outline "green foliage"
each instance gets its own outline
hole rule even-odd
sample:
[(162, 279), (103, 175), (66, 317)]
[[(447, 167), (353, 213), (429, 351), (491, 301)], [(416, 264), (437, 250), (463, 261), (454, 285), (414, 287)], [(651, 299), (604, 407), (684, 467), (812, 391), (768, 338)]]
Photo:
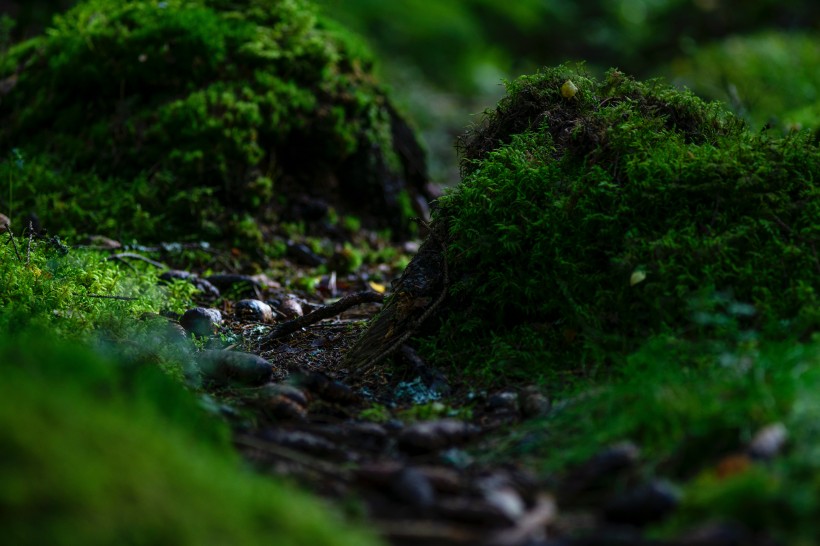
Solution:
[(820, 76), (815, 68), (820, 62), (820, 50), (817, 46), (818, 36), (814, 34), (782, 33), (767, 32), (750, 36), (735, 36), (718, 43), (698, 49), (691, 57), (681, 58), (671, 64), (670, 71), (678, 82), (689, 87), (701, 96), (726, 102), (737, 113), (759, 128), (769, 123), (787, 130), (805, 127), (817, 129), (820, 125)]
[[(684, 497), (679, 511), (656, 532), (675, 535), (707, 520), (739, 521), (752, 530), (762, 530), (790, 544), (811, 544), (805, 540), (818, 534), (820, 483), (816, 478), (818, 469), (818, 391), (820, 384), (820, 342), (803, 343), (789, 342), (749, 342), (725, 334), (703, 342), (693, 342), (680, 338), (660, 337), (649, 340), (606, 380), (586, 384), (576, 390), (557, 393), (550, 416), (512, 432), (494, 458), (525, 457), (547, 475), (557, 475), (584, 462), (614, 443), (631, 441), (640, 447), (641, 456), (637, 475), (661, 476), (683, 484)], [(772, 423), (782, 423), (788, 432), (788, 444), (782, 455), (772, 462), (747, 462), (748, 468), (739, 467), (736, 474), (727, 476), (718, 469), (726, 456), (742, 456), (756, 432)]]
[[(666, 332), (696, 336), (689, 305), (719, 292), (750, 307), (743, 324), (777, 336), (783, 328), (799, 333), (818, 324), (818, 261), (813, 247), (819, 233), (817, 187), (820, 155), (810, 133), (797, 133), (778, 140), (745, 131), (741, 122), (718, 107), (654, 81), (641, 84), (613, 70), (602, 83), (562, 66), (510, 82), (507, 96), (463, 142), (463, 183), (442, 199), (435, 220), (449, 225), (448, 261), (452, 286), (448, 318), (431, 345), (442, 356), (456, 350), (450, 361), (470, 371), (526, 377), (568, 368), (578, 371), (584, 362), (617, 359), (652, 334)], [(564, 98), (559, 89), (570, 78), (579, 90), (573, 98)], [(486, 358), (508, 352), (502, 361)]]
[(0, 446), (4, 455), (0, 468), (0, 518), (6, 539), (16, 544), (75, 544), (98, 545), (126, 542), (136, 544), (255, 544), (318, 545), (374, 544), (372, 537), (343, 527), (336, 516), (305, 495), (240, 468), (225, 427), (205, 415), (192, 396), (150, 364), (124, 365), (99, 358), (85, 349), (53, 341), (48, 335), (38, 334), (0, 341), (0, 366), (4, 378), (0, 385)]
[[(395, 154), (392, 130), (398, 118), (370, 72), (372, 61), (364, 47), (348, 33), (316, 15), (307, 2), (297, 1), (135, 1), (87, 0), (56, 19), (46, 35), (14, 45), (0, 63), (0, 78), (13, 83), (0, 108), (0, 153), (16, 146), (32, 159), (25, 174), (14, 178), (21, 206), (33, 209), (59, 228), (82, 229), (114, 228), (123, 235), (157, 238), (193, 234), (227, 233), (242, 240), (248, 229), (247, 215), (271, 220), (293, 190), (318, 191), (337, 183), (341, 192), (355, 193), (361, 201), (385, 199), (381, 185), (385, 176), (404, 180), (403, 163)], [(4, 153), (1, 169), (4, 176), (14, 169)], [(69, 210), (66, 221), (54, 212)]]

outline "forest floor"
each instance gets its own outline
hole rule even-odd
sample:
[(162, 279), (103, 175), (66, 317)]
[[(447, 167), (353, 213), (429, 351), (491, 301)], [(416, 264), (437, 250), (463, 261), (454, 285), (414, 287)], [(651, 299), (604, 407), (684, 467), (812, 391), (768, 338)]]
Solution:
[(391, 243), (377, 234), (360, 230), (352, 235), (353, 246), (315, 239), (289, 240), (284, 257), (271, 261), (234, 250), (200, 252), (198, 259), (181, 259), (161, 248), (112, 249), (112, 258), (125, 262), (152, 260), (165, 270), (162, 278), (187, 280), (199, 288), (199, 308), (167, 316), (175, 337), (196, 346), (201, 373), (199, 390), (204, 406), (230, 423), (235, 446), (258, 472), (284, 477), (328, 499), (393, 544), (531, 546), (597, 544), (674, 544), (678, 545), (767, 544), (743, 528), (708, 522), (674, 540), (653, 539), (645, 530), (675, 511), (681, 494), (665, 481), (645, 477), (640, 469), (641, 448), (627, 441), (600, 446), (586, 461), (546, 474), (523, 449), (507, 450), (512, 442), (520, 448), (545, 417), (574, 402), (570, 399), (549, 400), (544, 384), (501, 385), (494, 388), (472, 384), (452, 370), (438, 370), (433, 363), (425, 362), (411, 345), (404, 345), (380, 371), (354, 377), (342, 366), (343, 357), (381, 307), (383, 299), (418, 246), (417, 242)]

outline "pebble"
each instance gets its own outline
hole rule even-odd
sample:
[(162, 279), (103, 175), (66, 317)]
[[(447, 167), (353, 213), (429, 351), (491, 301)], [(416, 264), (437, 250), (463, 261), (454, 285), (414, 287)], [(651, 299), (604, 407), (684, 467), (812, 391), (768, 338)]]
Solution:
[(519, 408), (518, 406), (519, 398), (518, 394), (513, 391), (503, 391), (490, 396), (487, 401), (487, 408), (491, 411), (501, 411), (518, 412)]
[(306, 245), (302, 243), (296, 243), (288, 240), (286, 250), (286, 255), (301, 265), (312, 267), (317, 267), (325, 264), (326, 260), (314, 252)]
[(408, 504), (417, 508), (427, 508), (432, 506), (435, 502), (436, 495), (433, 486), (424, 473), (412, 467), (406, 467), (392, 475), (390, 482), (390, 490), (395, 497)]
[(273, 322), (273, 309), (267, 303), (254, 299), (244, 299), (235, 303), (234, 308), (235, 317), (239, 320), (249, 322), (257, 322), (268, 323)]
[(465, 442), (477, 436), (480, 431), (478, 427), (469, 423), (454, 419), (444, 419), (440, 420), (415, 423), (406, 427), (398, 436), (398, 447), (406, 452), (417, 453), (431, 452), (451, 447)]
[(250, 402), (261, 410), (269, 417), (276, 419), (283, 419), (306, 420), (308, 413), (307, 409), (309, 401), (304, 392), (294, 386), (279, 384), (268, 384), (254, 391)]
[(235, 290), (244, 295), (256, 295), (262, 287), (258, 281), (253, 277), (248, 275), (234, 274), (213, 274), (204, 279), (222, 292), (231, 290)]
[(163, 281), (169, 283), (173, 280), (181, 280), (189, 282), (195, 286), (199, 291), (203, 293), (206, 297), (215, 299), (221, 296), (218, 288), (208, 281), (199, 277), (195, 274), (181, 270), (169, 270), (162, 273), (159, 277), (160, 281)]
[(283, 315), (288, 320), (294, 319), (304, 315), (304, 310), (301, 302), (299, 298), (292, 294), (285, 297), (277, 307), (277, 311)]
[(337, 446), (332, 442), (320, 436), (302, 431), (273, 428), (262, 431), (261, 436), (262, 439), (287, 448), (298, 451), (318, 456), (328, 456), (333, 459), (338, 460), (350, 460), (353, 454), (349, 453), (342, 448)]
[(304, 387), (320, 398), (325, 401), (342, 405), (349, 405), (357, 403), (361, 401), (361, 397), (348, 386), (325, 375), (319, 372), (313, 372), (306, 376), (303, 381)]
[(213, 335), (222, 321), (222, 317), (221, 313), (218, 309), (198, 307), (185, 311), (179, 320), (179, 324), (188, 332), (200, 337), (207, 337)]
[(776, 457), (782, 450), (788, 440), (788, 431), (782, 423), (773, 423), (762, 428), (755, 434), (750, 443), (748, 449), (749, 456), (755, 459), (770, 460)]
[(204, 380), (222, 386), (259, 386), (264, 385), (270, 381), (273, 373), (273, 369), (270, 363), (260, 356), (244, 352), (217, 350), (207, 350), (199, 353), (197, 360)]
[(615, 496), (604, 506), (604, 515), (607, 520), (614, 523), (628, 524), (641, 527), (651, 523), (659, 522), (676, 509), (680, 501), (680, 492), (667, 482), (656, 480)]
[(640, 449), (633, 443), (626, 441), (611, 445), (595, 455), (567, 475), (562, 484), (563, 494), (571, 496), (578, 493), (592, 490), (599, 487), (610, 478), (634, 466), (640, 456)]
[(531, 386), (525, 388), (519, 397), (520, 401), (521, 411), (524, 417), (528, 419), (543, 417), (549, 414), (551, 407), (551, 402), (546, 396), (539, 391), (537, 387)]
[(6, 226), (11, 224), (9, 217), (4, 214), (0, 213), (0, 233), (3, 233), (7, 231), (7, 230)]

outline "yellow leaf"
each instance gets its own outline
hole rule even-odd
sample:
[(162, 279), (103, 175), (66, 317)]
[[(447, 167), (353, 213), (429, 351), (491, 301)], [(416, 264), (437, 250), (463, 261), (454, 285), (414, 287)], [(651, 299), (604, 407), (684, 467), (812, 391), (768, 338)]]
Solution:
[(639, 270), (635, 270), (632, 274), (630, 278), (630, 286), (634, 286), (642, 282), (646, 279), (647, 275), (645, 271)]
[(368, 281), (368, 284), (372, 290), (380, 294), (381, 294), (385, 293), (386, 289), (385, 285), (371, 281)]

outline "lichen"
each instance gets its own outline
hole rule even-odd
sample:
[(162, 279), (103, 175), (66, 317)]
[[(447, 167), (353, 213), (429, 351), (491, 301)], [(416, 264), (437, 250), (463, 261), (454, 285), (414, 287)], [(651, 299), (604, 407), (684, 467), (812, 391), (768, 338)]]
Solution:
[[(95, 228), (95, 220), (73, 205), (78, 198), (103, 186), (110, 197), (97, 208), (117, 207), (117, 199), (129, 204), (113, 218), (122, 234), (155, 237), (230, 230), (231, 218), (249, 213), (263, 220), (275, 220), (295, 192), (314, 193), (342, 209), (353, 209), (382, 226), (404, 231), (395, 194), (403, 189), (417, 195), (425, 179), (423, 156), (414, 137), (372, 74), (373, 60), (359, 40), (319, 15), (303, 0), (260, 1), (256, 0), (136, 1), (87, 0), (56, 19), (47, 34), (12, 47), (0, 67), (0, 77), (9, 89), (0, 99), (0, 152), (17, 148), (60, 178), (62, 184), (46, 184), (54, 205), (74, 211), (72, 222), (51, 218), (63, 226)], [(40, 178), (16, 186), (21, 205), (34, 206)], [(135, 211), (143, 211), (156, 220), (151, 226), (138, 226), (132, 221)], [(40, 208), (36, 212), (52, 217), (54, 210)]]

